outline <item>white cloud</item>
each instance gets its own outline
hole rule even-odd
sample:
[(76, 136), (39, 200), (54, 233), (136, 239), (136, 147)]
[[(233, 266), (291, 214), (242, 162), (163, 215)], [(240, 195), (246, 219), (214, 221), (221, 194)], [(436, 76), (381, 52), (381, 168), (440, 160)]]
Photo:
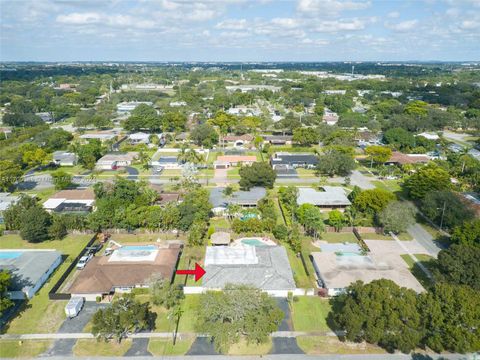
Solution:
[(366, 22), (362, 20), (356, 19), (352, 19), (350, 20), (343, 20), (323, 21), (318, 24), (314, 29), (315, 31), (320, 32), (329, 32), (331, 33), (345, 31), (357, 31), (365, 29)]
[(215, 28), (219, 29), (232, 30), (242, 30), (246, 28), (247, 24), (247, 23), (246, 19), (228, 19), (215, 24)]
[(86, 13), (72, 13), (64, 15), (57, 16), (56, 21), (60, 23), (71, 25), (82, 25), (98, 23), (100, 22), (102, 16), (100, 14), (93, 12), (88, 12)]
[(300, 21), (298, 19), (292, 18), (274, 18), (270, 21), (273, 25), (277, 25), (286, 28), (294, 28), (299, 26), (300, 25)]
[(357, 1), (325, 0), (299, 0), (297, 6), (297, 10), (305, 14), (336, 15), (344, 11), (361, 10), (365, 9), (371, 6), (371, 1)]
[(124, 28), (122, 27), (128, 27), (142, 29), (151, 29), (156, 26), (155, 22), (151, 20), (141, 18), (137, 18), (127, 15), (122, 15), (118, 14), (110, 15), (93, 12), (87, 12), (83, 13), (73, 13), (57, 16), (56, 21), (59, 23), (69, 25), (81, 25), (102, 24), (107, 26)]
[(385, 27), (392, 30), (400, 32), (406, 32), (415, 29), (418, 23), (418, 20), (414, 19), (412, 20), (408, 20), (393, 24), (387, 22), (385, 23)]
[(480, 22), (475, 20), (465, 20), (461, 22), (460, 27), (461, 29), (466, 30), (470, 30), (475, 29), (480, 27)]
[(396, 18), (400, 17), (400, 13), (397, 11), (392, 11), (393, 12), (389, 12), (387, 15), (387, 17), (392, 18)]

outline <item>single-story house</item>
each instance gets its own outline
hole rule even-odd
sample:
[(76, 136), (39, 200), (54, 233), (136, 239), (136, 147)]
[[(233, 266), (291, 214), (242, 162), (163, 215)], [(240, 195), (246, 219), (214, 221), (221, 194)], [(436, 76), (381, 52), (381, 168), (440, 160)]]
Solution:
[(158, 160), (152, 161), (151, 162), (152, 167), (157, 169), (159, 168), (163, 170), (164, 169), (182, 169), (183, 165), (179, 162), (176, 156), (161, 156)]
[(62, 254), (55, 250), (36, 250), (14, 249), (4, 249), (0, 251), (0, 271), (7, 270), (11, 275), (11, 283), (7, 291), (8, 296), (12, 299), (19, 300), (32, 298), (36, 293), (48, 279), (53, 272), (59, 265), (62, 261)]
[(298, 205), (307, 204), (311, 204), (316, 206), (323, 210), (329, 211), (335, 209), (342, 211), (351, 204), (350, 200), (349, 200), (343, 187), (329, 186), (323, 186), (320, 191), (318, 191), (312, 188), (302, 187), (298, 188), (298, 194), (297, 201)]
[(286, 250), (281, 246), (266, 246), (260, 247), (244, 245), (245, 246), (215, 246), (207, 247), (204, 264), (206, 272), (202, 280), (203, 288), (209, 290), (222, 290), (227, 284), (246, 285), (250, 285), (260, 289), (274, 296), (281, 297), (287, 297), (289, 292), (293, 291), (296, 287)]
[(53, 161), (56, 165), (63, 166), (74, 166), (77, 164), (78, 158), (76, 154), (74, 153), (63, 151), (55, 151), (53, 154)]
[(242, 165), (251, 165), (255, 162), (257, 162), (257, 157), (253, 155), (254, 156), (244, 155), (221, 155), (223, 156), (218, 156), (215, 162), (214, 163), (214, 168), (217, 169), (227, 169), (233, 166)]
[(404, 154), (400, 152), (393, 152), (390, 158), (385, 164), (394, 164), (398, 165), (411, 164), (426, 163), (430, 161), (430, 157), (426, 155), (422, 154)]
[(129, 143), (133, 145), (140, 144), (149, 144), (150, 142), (150, 134), (142, 132), (136, 132), (138, 133), (133, 133), (128, 135), (128, 139)]
[(337, 113), (325, 108), (324, 110), (324, 114), (322, 120), (328, 125), (334, 125), (338, 122), (339, 118), (339, 116)]
[(95, 300), (97, 296), (113, 295), (116, 291), (125, 292), (137, 287), (148, 287), (151, 277), (160, 277), (168, 281), (172, 281), (174, 276), (178, 258), (181, 252), (181, 245), (177, 244), (171, 244), (166, 247), (160, 247), (156, 245), (134, 246), (123, 246), (113, 251), (111, 255), (95, 256), (89, 261), (85, 267), (74, 280), (68, 291), (73, 296), (81, 296), (86, 298), (86, 300)]
[(224, 188), (220, 187), (216, 187), (211, 190), (209, 200), (212, 205), (212, 211), (217, 215), (222, 215), (226, 210), (229, 204), (233, 204), (238, 205), (245, 208), (252, 207), (256, 207), (259, 200), (265, 197), (266, 193), (265, 188), (261, 187), (254, 187), (247, 191), (242, 191), (242, 190), (234, 192), (229, 198), (224, 193)]
[(371, 254), (367, 255), (353, 254), (347, 254), (332, 252), (313, 252), (311, 256), (318, 282), (320, 287), (326, 289), (329, 296), (334, 296), (342, 293), (351, 284), (359, 280), (368, 283), (374, 280), (383, 279), (389, 279), (401, 286), (410, 288), (418, 292), (424, 291), (423, 287), (404, 264), (397, 264), (404, 260), (396, 254), (389, 255)]
[(53, 122), (54, 119), (52, 113), (48, 112), (39, 112), (34, 114), (39, 117), (40, 117), (42, 121), (46, 123), (50, 123)]
[(114, 139), (116, 139), (118, 134), (111, 132), (93, 132), (91, 133), (87, 133), (80, 136), (80, 139), (88, 141), (89, 140), (91, 140), (96, 139), (102, 141), (100, 142), (105, 142)]
[(127, 115), (137, 107), (142, 104), (149, 105), (147, 106), (152, 106), (153, 104), (152, 102), (146, 101), (132, 101), (130, 102), (122, 102), (118, 104), (117, 105), (117, 113), (120, 115)]
[(183, 200), (180, 193), (172, 193), (174, 192), (168, 193), (163, 193), (163, 192), (159, 194), (159, 197), (155, 203), (161, 206), (165, 206), (169, 203), (179, 203)]
[(251, 143), (254, 139), (253, 135), (247, 134), (243, 134), (245, 135), (238, 135), (240, 136), (234, 135), (228, 135), (223, 138), (224, 141), (230, 146), (238, 147), (242, 147)]
[(231, 240), (231, 236), (230, 233), (226, 232), (216, 232), (211, 235), (210, 240), (211, 244), (214, 246), (225, 246), (229, 245)]
[(16, 203), (17, 203), (21, 196), (13, 195), (10, 193), (3, 192), (1, 193), (0, 194), (0, 224), (4, 223), (3, 213), (12, 205)]
[(134, 162), (138, 156), (138, 152), (129, 152), (125, 153), (121, 152), (110, 153), (105, 155), (99, 159), (97, 161), (96, 165), (96, 169), (103, 170), (114, 170), (120, 167), (130, 166)]
[(316, 167), (318, 163), (318, 158), (315, 154), (309, 153), (291, 153), (280, 152), (273, 154), (270, 160), (271, 165), (274, 170), (279, 169), (288, 169), (303, 168), (312, 169)]
[(43, 203), (43, 207), (49, 212), (66, 213), (77, 213), (86, 214), (92, 211), (95, 200), (95, 195), (92, 188), (88, 188), (84, 189), (79, 189), (63, 190), (56, 193)]
[(264, 139), (264, 143), (268, 143), (272, 145), (291, 145), (292, 143), (293, 136), (291, 135), (262, 135), (263, 139)]

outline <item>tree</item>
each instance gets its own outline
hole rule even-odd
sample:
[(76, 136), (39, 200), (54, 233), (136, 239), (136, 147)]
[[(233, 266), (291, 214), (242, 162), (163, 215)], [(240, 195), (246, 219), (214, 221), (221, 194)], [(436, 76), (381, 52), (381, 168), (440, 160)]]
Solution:
[(78, 156), (78, 160), (79, 164), (83, 165), (86, 169), (90, 169), (90, 170), (94, 168), (97, 160), (104, 155), (106, 151), (105, 147), (101, 144), (100, 140), (96, 139), (92, 139), (87, 144), (83, 145), (73, 144), (72, 146), (74, 151)]
[(472, 221), (467, 221), (462, 224), (455, 227), (450, 240), (454, 243), (465, 245), (470, 245), (480, 247), (480, 220), (477, 219)]
[(211, 148), (218, 143), (218, 138), (219, 140), (218, 134), (212, 126), (207, 123), (196, 126), (196, 127), (192, 129), (190, 136), (196, 145), (203, 146), (207, 148)]
[(41, 242), (48, 239), (49, 235), (48, 230), (51, 224), (51, 217), (49, 213), (44, 210), (41, 206), (37, 205), (31, 207), (25, 211), (20, 215), (20, 226), (19, 228), (22, 239), (35, 243), (37, 242)]
[(130, 117), (126, 120), (124, 124), (124, 128), (129, 131), (138, 131), (143, 129), (147, 129), (151, 131), (158, 131), (162, 129), (160, 118), (156, 110), (152, 107), (146, 104), (140, 104), (132, 111)]
[(331, 176), (339, 175), (341, 176), (345, 176), (349, 175), (351, 171), (355, 168), (355, 162), (351, 155), (341, 152), (337, 150), (331, 150), (318, 157), (320, 158), (317, 167), (317, 171), (319, 174), (323, 174)]
[(166, 132), (171, 131), (179, 132), (185, 129), (185, 126), (187, 121), (187, 117), (183, 114), (179, 112), (168, 112), (161, 116), (162, 131)]
[(355, 198), (353, 204), (358, 210), (374, 215), (380, 213), (388, 204), (396, 199), (395, 195), (390, 192), (386, 190), (380, 189), (371, 189), (360, 192)]
[(423, 199), (427, 193), (433, 191), (440, 191), (449, 189), (451, 184), (450, 175), (446, 170), (434, 164), (430, 164), (421, 168), (407, 179), (404, 185), (413, 199)]
[(62, 218), (58, 216), (54, 216), (52, 221), (52, 225), (49, 227), (48, 232), (50, 238), (55, 239), (63, 239), (68, 233), (66, 225), (64, 221), (62, 221)]
[(288, 236), (288, 228), (283, 224), (277, 224), (273, 230), (273, 234), (276, 239), (282, 241), (286, 240)]
[(418, 307), (421, 315), (423, 333), (422, 345), (428, 347), (437, 352), (447, 351), (459, 353), (476, 352), (479, 348), (479, 340), (480, 318), (478, 315), (478, 309), (480, 309), (480, 292), (467, 286), (452, 285), (442, 283), (435, 286), (432, 291), (427, 292), (420, 295)]
[(68, 173), (63, 170), (57, 170), (51, 174), (56, 191), (57, 190), (62, 190), (70, 186), (72, 181), (72, 175)]
[(382, 164), (389, 160), (391, 157), (392, 153), (391, 149), (387, 147), (374, 145), (375, 146), (370, 146), (365, 149), (365, 153), (370, 157), (372, 163), (375, 162), (378, 164)]
[(413, 134), (402, 128), (392, 128), (387, 130), (384, 134), (383, 139), (385, 143), (393, 145), (396, 149), (401, 150), (408, 150), (414, 147), (415, 143), (415, 138)]
[(384, 231), (390, 231), (394, 233), (398, 233), (405, 232), (409, 226), (415, 224), (415, 211), (414, 207), (410, 204), (406, 202), (395, 201), (390, 203), (380, 212), (378, 217), (379, 221), (384, 227)]
[(0, 190), (5, 191), (10, 190), (13, 185), (19, 180), (23, 173), (20, 166), (11, 161), (7, 160), (0, 160)]
[(178, 284), (172, 284), (168, 281), (163, 278), (153, 277), (150, 282), (149, 289), (152, 303), (156, 305), (163, 306), (168, 309), (179, 306), (181, 300), (185, 298), (182, 286)]
[(211, 291), (201, 295), (197, 316), (196, 331), (203, 333), (208, 333), (217, 351), (226, 353), (231, 345), (235, 344), (243, 337), (249, 343), (259, 344), (267, 341), (270, 334), (278, 328), (284, 316), (282, 311), (278, 308), (274, 299), (267, 294), (258, 289), (243, 285), (226, 285), (223, 292)]
[(239, 185), (242, 190), (249, 190), (255, 186), (260, 186), (272, 189), (273, 185), (276, 179), (276, 172), (272, 169), (268, 163), (264, 162), (256, 162), (249, 166), (242, 166), (239, 171), (240, 179)]
[(297, 143), (303, 146), (309, 146), (313, 144), (318, 144), (319, 140), (319, 134), (314, 129), (305, 127), (301, 127), (303, 128), (298, 128), (293, 130), (293, 136), (292, 140)]
[(337, 232), (340, 231), (343, 226), (345, 222), (345, 218), (342, 213), (338, 210), (333, 210), (329, 212), (329, 216), (328, 221), (330, 225), (334, 227)]
[(199, 220), (195, 220), (192, 224), (189, 229), (188, 240), (189, 245), (194, 246), (202, 245), (204, 240), (205, 234), (207, 230), (207, 224), (205, 221)]
[(7, 291), (10, 285), (11, 281), (11, 274), (6, 270), (1, 270), (0, 273), (0, 316), (2, 316), (4, 311), (14, 305), (14, 303), (7, 295)]
[(422, 336), (420, 315), (417, 310), (417, 295), (413, 290), (398, 286), (392, 280), (380, 279), (367, 284), (358, 281), (347, 288), (345, 292), (334, 299), (333, 314), (333, 320), (338, 327), (346, 331), (345, 339), (357, 342), (366, 341), (383, 347), (390, 351), (397, 349), (407, 353), (414, 349), (420, 342)]
[(480, 292), (480, 263), (478, 260), (480, 257), (480, 248), (475, 246), (454, 244), (447, 249), (440, 251), (437, 261), (434, 264), (434, 269), (433, 274), (436, 280), (440, 282), (446, 282), (452, 284), (467, 285)]
[(204, 189), (195, 189), (186, 194), (181, 204), (178, 205), (179, 219), (178, 228), (186, 232), (195, 221), (200, 221), (206, 223), (209, 219), (212, 206), (209, 201), (209, 194), (208, 190)]
[(473, 219), (474, 215), (473, 211), (460, 199), (458, 195), (450, 191), (432, 191), (427, 193), (422, 203), (421, 209), (426, 216), (442, 227), (453, 228), (460, 225), (465, 221)]
[(301, 204), (296, 210), (296, 216), (299, 222), (305, 229), (307, 233), (316, 237), (318, 234), (324, 230), (323, 218), (322, 215), (317, 207), (311, 204)]
[(135, 333), (142, 330), (152, 329), (154, 325), (154, 315), (150, 310), (150, 303), (142, 303), (136, 300), (132, 294), (127, 294), (112, 303), (112, 305), (104, 309), (99, 309), (94, 315), (92, 319), (92, 333), (97, 339), (101, 339), (108, 341), (113, 338), (120, 342), (124, 338), (131, 334)]
[(22, 156), (22, 161), (27, 167), (31, 168), (47, 164), (48, 162), (48, 155), (43, 149), (39, 148), (35, 148), (35, 149), (25, 151)]

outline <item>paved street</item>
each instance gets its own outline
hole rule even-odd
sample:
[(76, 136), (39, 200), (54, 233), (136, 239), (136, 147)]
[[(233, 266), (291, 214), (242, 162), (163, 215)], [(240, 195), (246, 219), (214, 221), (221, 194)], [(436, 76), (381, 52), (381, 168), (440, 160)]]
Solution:
[(416, 224), (410, 226), (407, 230), (407, 232), (425, 248), (430, 254), (436, 258), (443, 247), (437, 242), (433, 239), (432, 235), (425, 230), (420, 224), (416, 223)]

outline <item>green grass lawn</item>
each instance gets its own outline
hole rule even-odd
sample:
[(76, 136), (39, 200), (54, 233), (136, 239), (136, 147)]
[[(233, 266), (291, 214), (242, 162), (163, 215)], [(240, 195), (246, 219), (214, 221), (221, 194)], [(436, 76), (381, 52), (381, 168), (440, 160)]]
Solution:
[(227, 178), (230, 179), (240, 179), (239, 171), (239, 167), (234, 167), (236, 168), (232, 168), (228, 170), (227, 171)]
[(295, 331), (306, 331), (310, 332), (317, 331), (331, 331), (327, 324), (327, 316), (331, 309), (331, 306), (328, 300), (323, 298), (307, 296), (299, 296), (297, 301), (293, 301), (292, 319)]
[(199, 304), (200, 296), (202, 295), (186, 295), (185, 299), (183, 300), (181, 308), (183, 312), (180, 320), (178, 332), (194, 332), (194, 327), (196, 319), (196, 315)]
[(316, 171), (314, 170), (301, 168), (297, 168), (296, 170), (299, 177), (302, 178), (317, 178), (317, 176), (315, 173)]
[(306, 274), (305, 270), (300, 257), (299, 257), (292, 251), (288, 245), (283, 244), (286, 248), (289, 261), (290, 265), (292, 269), (294, 279), (297, 287), (304, 288), (313, 288), (315, 283), (313, 266), (310, 261), (308, 255), (309, 255), (309, 251), (305, 249), (302, 251), (307, 267), (308, 272), (309, 270), (309, 275)]
[(48, 297), (48, 293), (73, 260), (93, 235), (69, 235), (62, 240), (57, 240), (45, 241), (41, 243), (29, 243), (21, 238), (17, 235), (5, 235), (0, 237), (0, 249), (55, 249), (67, 256), (66, 260), (59, 266), (49, 279), (35, 296), (27, 302), (20, 312), (7, 326), (6, 332), (15, 334), (34, 333), (51, 333), (56, 332), (65, 318), (64, 309), (67, 301), (51, 301)]
[(164, 339), (160, 339), (158, 338), (149, 340), (148, 349), (154, 356), (165, 356), (184, 355), (190, 348), (192, 344), (196, 337), (185, 337), (179, 340), (178, 337), (174, 346), (172, 338)]
[(228, 351), (228, 355), (264, 355), (268, 354), (272, 347), (272, 339), (268, 338), (267, 342), (259, 344), (247, 344), (246, 340), (242, 339), (237, 343), (232, 345)]
[(165, 169), (158, 175), (161, 177), (171, 178), (172, 177), (178, 177), (182, 176), (182, 170), (178, 169)]
[(41, 203), (45, 201), (58, 191), (52, 185), (52, 187), (44, 189), (39, 190), (39, 189), (25, 191), (17, 192), (13, 193), (16, 195), (22, 193), (24, 193), (30, 195), (30, 196), (34, 195), (38, 198), (39, 198)]
[(123, 356), (128, 350), (131, 347), (132, 341), (131, 339), (123, 339), (120, 344), (114, 340), (108, 342), (102, 341), (98, 341), (95, 339), (78, 339), (73, 349), (73, 354), (76, 356)]
[(0, 340), (0, 358), (33, 358), (38, 356), (44, 352), (49, 348), (53, 341), (47, 340), (26, 340), (22, 341), (14, 340)]
[[(401, 255), (402, 259), (406, 262), (412, 273), (422, 285), (423, 287), (427, 288), (433, 285), (432, 281), (418, 265), (414, 261), (412, 257), (406, 254)], [(432, 261), (434, 258), (429, 255), (423, 254), (414, 254), (414, 255), (424, 267), (431, 271), (432, 269)]]
[(327, 336), (301, 336), (297, 338), (297, 342), (300, 348), (307, 354), (315, 355), (318, 354), (383, 354), (387, 352), (379, 347), (365, 342), (361, 343), (345, 342), (340, 341), (337, 337)]
[(357, 239), (353, 233), (326, 233), (328, 232), (320, 234), (321, 239), (330, 243), (335, 243), (352, 242), (356, 243)]
[(226, 219), (222, 217), (218, 217), (216, 218), (211, 218), (210, 220), (210, 224), (216, 228), (214, 229), (230, 229), (231, 226), (229, 221)]
[[(194, 268), (195, 261), (201, 264), (205, 256), (206, 248), (205, 246), (199, 246), (195, 247), (189, 246), (185, 246), (184, 248), (178, 264), (178, 269), (183, 269)], [(176, 275), (174, 281), (175, 284), (185, 284), (185, 279), (187, 279), (186, 286), (201, 286), (201, 280), (195, 282), (193, 275)]]
[(200, 178), (213, 178), (214, 174), (214, 169), (200, 169), (197, 175)]

